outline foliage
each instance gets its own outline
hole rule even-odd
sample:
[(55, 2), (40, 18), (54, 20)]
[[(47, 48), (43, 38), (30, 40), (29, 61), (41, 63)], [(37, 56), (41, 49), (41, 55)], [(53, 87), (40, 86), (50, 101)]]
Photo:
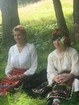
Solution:
[(34, 43), (37, 49), (38, 56), (38, 60), (39, 64), (38, 63), (38, 67), (41, 71), (43, 68), (46, 68), (47, 58), (48, 55), (52, 48), (51, 33), (53, 28), (56, 26), (53, 21), (45, 19), (43, 20), (37, 21), (33, 21), (32, 23), (32, 20), (30, 24), (30, 22), (25, 26), (28, 34), (28, 38), (29, 42)]

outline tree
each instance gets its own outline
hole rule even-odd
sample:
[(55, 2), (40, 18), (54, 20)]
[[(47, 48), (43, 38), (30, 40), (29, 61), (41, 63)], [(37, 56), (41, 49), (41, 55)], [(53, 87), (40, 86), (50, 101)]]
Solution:
[(64, 29), (66, 31), (66, 35), (69, 35), (69, 33), (65, 20), (63, 13), (61, 4), (60, 0), (53, 0), (54, 7), (57, 20), (58, 27)]
[(74, 23), (74, 27), (75, 35), (79, 35), (79, 12), (78, 14), (79, 10), (79, 0), (73, 0), (73, 11)]
[(6, 46), (7, 47), (8, 47), (12, 44), (13, 40), (12, 35), (12, 31), (13, 27), (19, 24), (20, 24), (18, 13), (17, 6), (17, 0), (1, 0), (1, 5), (2, 19), (2, 23), (3, 35), (3, 39)]

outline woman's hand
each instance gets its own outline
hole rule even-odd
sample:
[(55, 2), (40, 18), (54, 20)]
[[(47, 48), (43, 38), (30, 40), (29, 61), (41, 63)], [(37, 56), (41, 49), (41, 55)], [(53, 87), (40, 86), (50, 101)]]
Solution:
[(54, 81), (60, 84), (65, 82), (74, 77), (74, 75), (70, 73), (66, 74), (68, 73), (62, 73), (64, 74), (59, 74), (54, 77)]
[(9, 79), (12, 80), (20, 80), (19, 75), (14, 75)]
[(59, 75), (57, 75), (52, 79), (57, 83), (61, 83), (62, 79), (61, 74), (57, 74)]
[(8, 73), (7, 76), (8, 79), (11, 79), (12, 76)]
[(22, 75), (12, 75), (14, 76), (8, 75), (8, 78), (11, 80), (19, 80), (25, 77), (27, 75), (23, 74), (20, 74)]
[(68, 73), (64, 73), (62, 74), (61, 75), (61, 79), (62, 77), (61, 83), (65, 82), (72, 78), (74, 78), (75, 75), (74, 75), (70, 73), (66, 74)]
[(18, 78), (22, 79), (27, 76), (24, 74), (22, 74), (18, 76), (20, 77)]

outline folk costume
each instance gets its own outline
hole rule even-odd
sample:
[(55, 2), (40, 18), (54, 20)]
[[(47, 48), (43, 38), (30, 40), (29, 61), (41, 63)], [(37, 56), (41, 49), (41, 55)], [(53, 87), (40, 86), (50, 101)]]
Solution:
[[(37, 67), (37, 57), (36, 50), (33, 44), (26, 43), (25, 47), (23, 48), (21, 52), (19, 52), (17, 45), (17, 44), (14, 45), (10, 48), (8, 56), (8, 62), (5, 70), (6, 76), (9, 72), (11, 75), (19, 75), (24, 73), (26, 75), (26, 79), (23, 80), (25, 81), (21, 81), (25, 83), (24, 85), (26, 85), (29, 80), (30, 80), (29, 77), (35, 74)], [(5, 75), (4, 80), (3, 78), (0, 84), (0, 95), (6, 95), (7, 93), (10, 89), (10, 88), (14, 88), (20, 81), (21, 80), (15, 80), (17, 81), (9, 80)]]
[[(54, 76), (60, 73), (65, 73), (63, 72), (67, 73), (70, 72), (75, 75), (78, 75), (79, 73), (79, 61), (78, 54), (76, 50), (70, 47), (66, 48), (66, 51), (59, 55), (57, 53), (55, 49), (52, 53), (49, 54), (48, 59), (47, 75), (48, 81), (50, 86), (52, 83), (53, 89), (52, 87), (52, 92), (50, 93), (49, 98), (52, 97), (67, 98), (68, 100), (71, 96), (72, 92), (72, 83), (73, 83), (73, 88), (75, 92), (76, 90), (79, 91), (79, 83), (75, 78), (74, 80), (74, 84), (73, 81), (73, 79), (72, 79), (67, 82), (63, 84), (58, 84), (54, 82), (53, 79)], [(54, 92), (56, 91), (59, 93)], [(61, 89), (63, 88), (64, 90)], [(53, 90), (56, 89), (58, 90)], [(66, 90), (65, 92), (63, 91)], [(58, 85), (58, 88), (57, 86)]]
[[(60, 103), (60, 99), (70, 99), (72, 95), (73, 90), (75, 91), (79, 91), (79, 80), (73, 78), (78, 75), (79, 75), (79, 57), (78, 53), (74, 48), (70, 47), (70, 40), (68, 36), (66, 34), (68, 33), (64, 30), (60, 29), (56, 29), (52, 34), (52, 40), (54, 44), (54, 45), (56, 48), (54, 51), (49, 54), (48, 59), (47, 71), (47, 75), (48, 83), (52, 88), (51, 92), (49, 93), (47, 97), (49, 102), (48, 103), (47, 105), (59, 105)], [(61, 83), (56, 83), (54, 80), (54, 78), (55, 76), (60, 74), (64, 74), (65, 73), (69, 74), (69, 73), (73, 75), (72, 77), (74, 77), (70, 79), (65, 82)]]

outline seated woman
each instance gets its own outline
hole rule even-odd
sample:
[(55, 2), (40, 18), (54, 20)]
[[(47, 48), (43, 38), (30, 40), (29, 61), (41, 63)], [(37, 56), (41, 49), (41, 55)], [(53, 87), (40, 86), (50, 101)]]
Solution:
[[(47, 99), (48, 97), (48, 101), (47, 105), (60, 105), (61, 101), (61, 99), (70, 99), (72, 94), (72, 86), (74, 89), (74, 91), (79, 91), (79, 81), (76, 79), (73, 78), (78, 75), (79, 75), (79, 58), (78, 53), (75, 49), (70, 47), (70, 41), (69, 37), (65, 36), (65, 31), (61, 29), (55, 29), (53, 33), (52, 34), (52, 38), (53, 44), (55, 48), (55, 50), (49, 54), (48, 58), (47, 73), (47, 77), (49, 85), (52, 87), (52, 91), (48, 94)], [(72, 85), (73, 83), (73, 87)]]
[(37, 55), (36, 50), (33, 44), (31, 44), (26, 41), (27, 37), (27, 35), (26, 31), (24, 27), (20, 25), (18, 25), (14, 27), (13, 32), (14, 39), (16, 42), (16, 44), (12, 46), (9, 50), (8, 58), (8, 62), (5, 70), (6, 76), (1, 82), (0, 85), (1, 86), (0, 90), (0, 94), (3, 95), (7, 94), (7, 92), (10, 88), (18, 86), (22, 84), (23, 84), (23, 88), (25, 88), (26, 84), (32, 80), (34, 74), (35, 74), (37, 67)]

